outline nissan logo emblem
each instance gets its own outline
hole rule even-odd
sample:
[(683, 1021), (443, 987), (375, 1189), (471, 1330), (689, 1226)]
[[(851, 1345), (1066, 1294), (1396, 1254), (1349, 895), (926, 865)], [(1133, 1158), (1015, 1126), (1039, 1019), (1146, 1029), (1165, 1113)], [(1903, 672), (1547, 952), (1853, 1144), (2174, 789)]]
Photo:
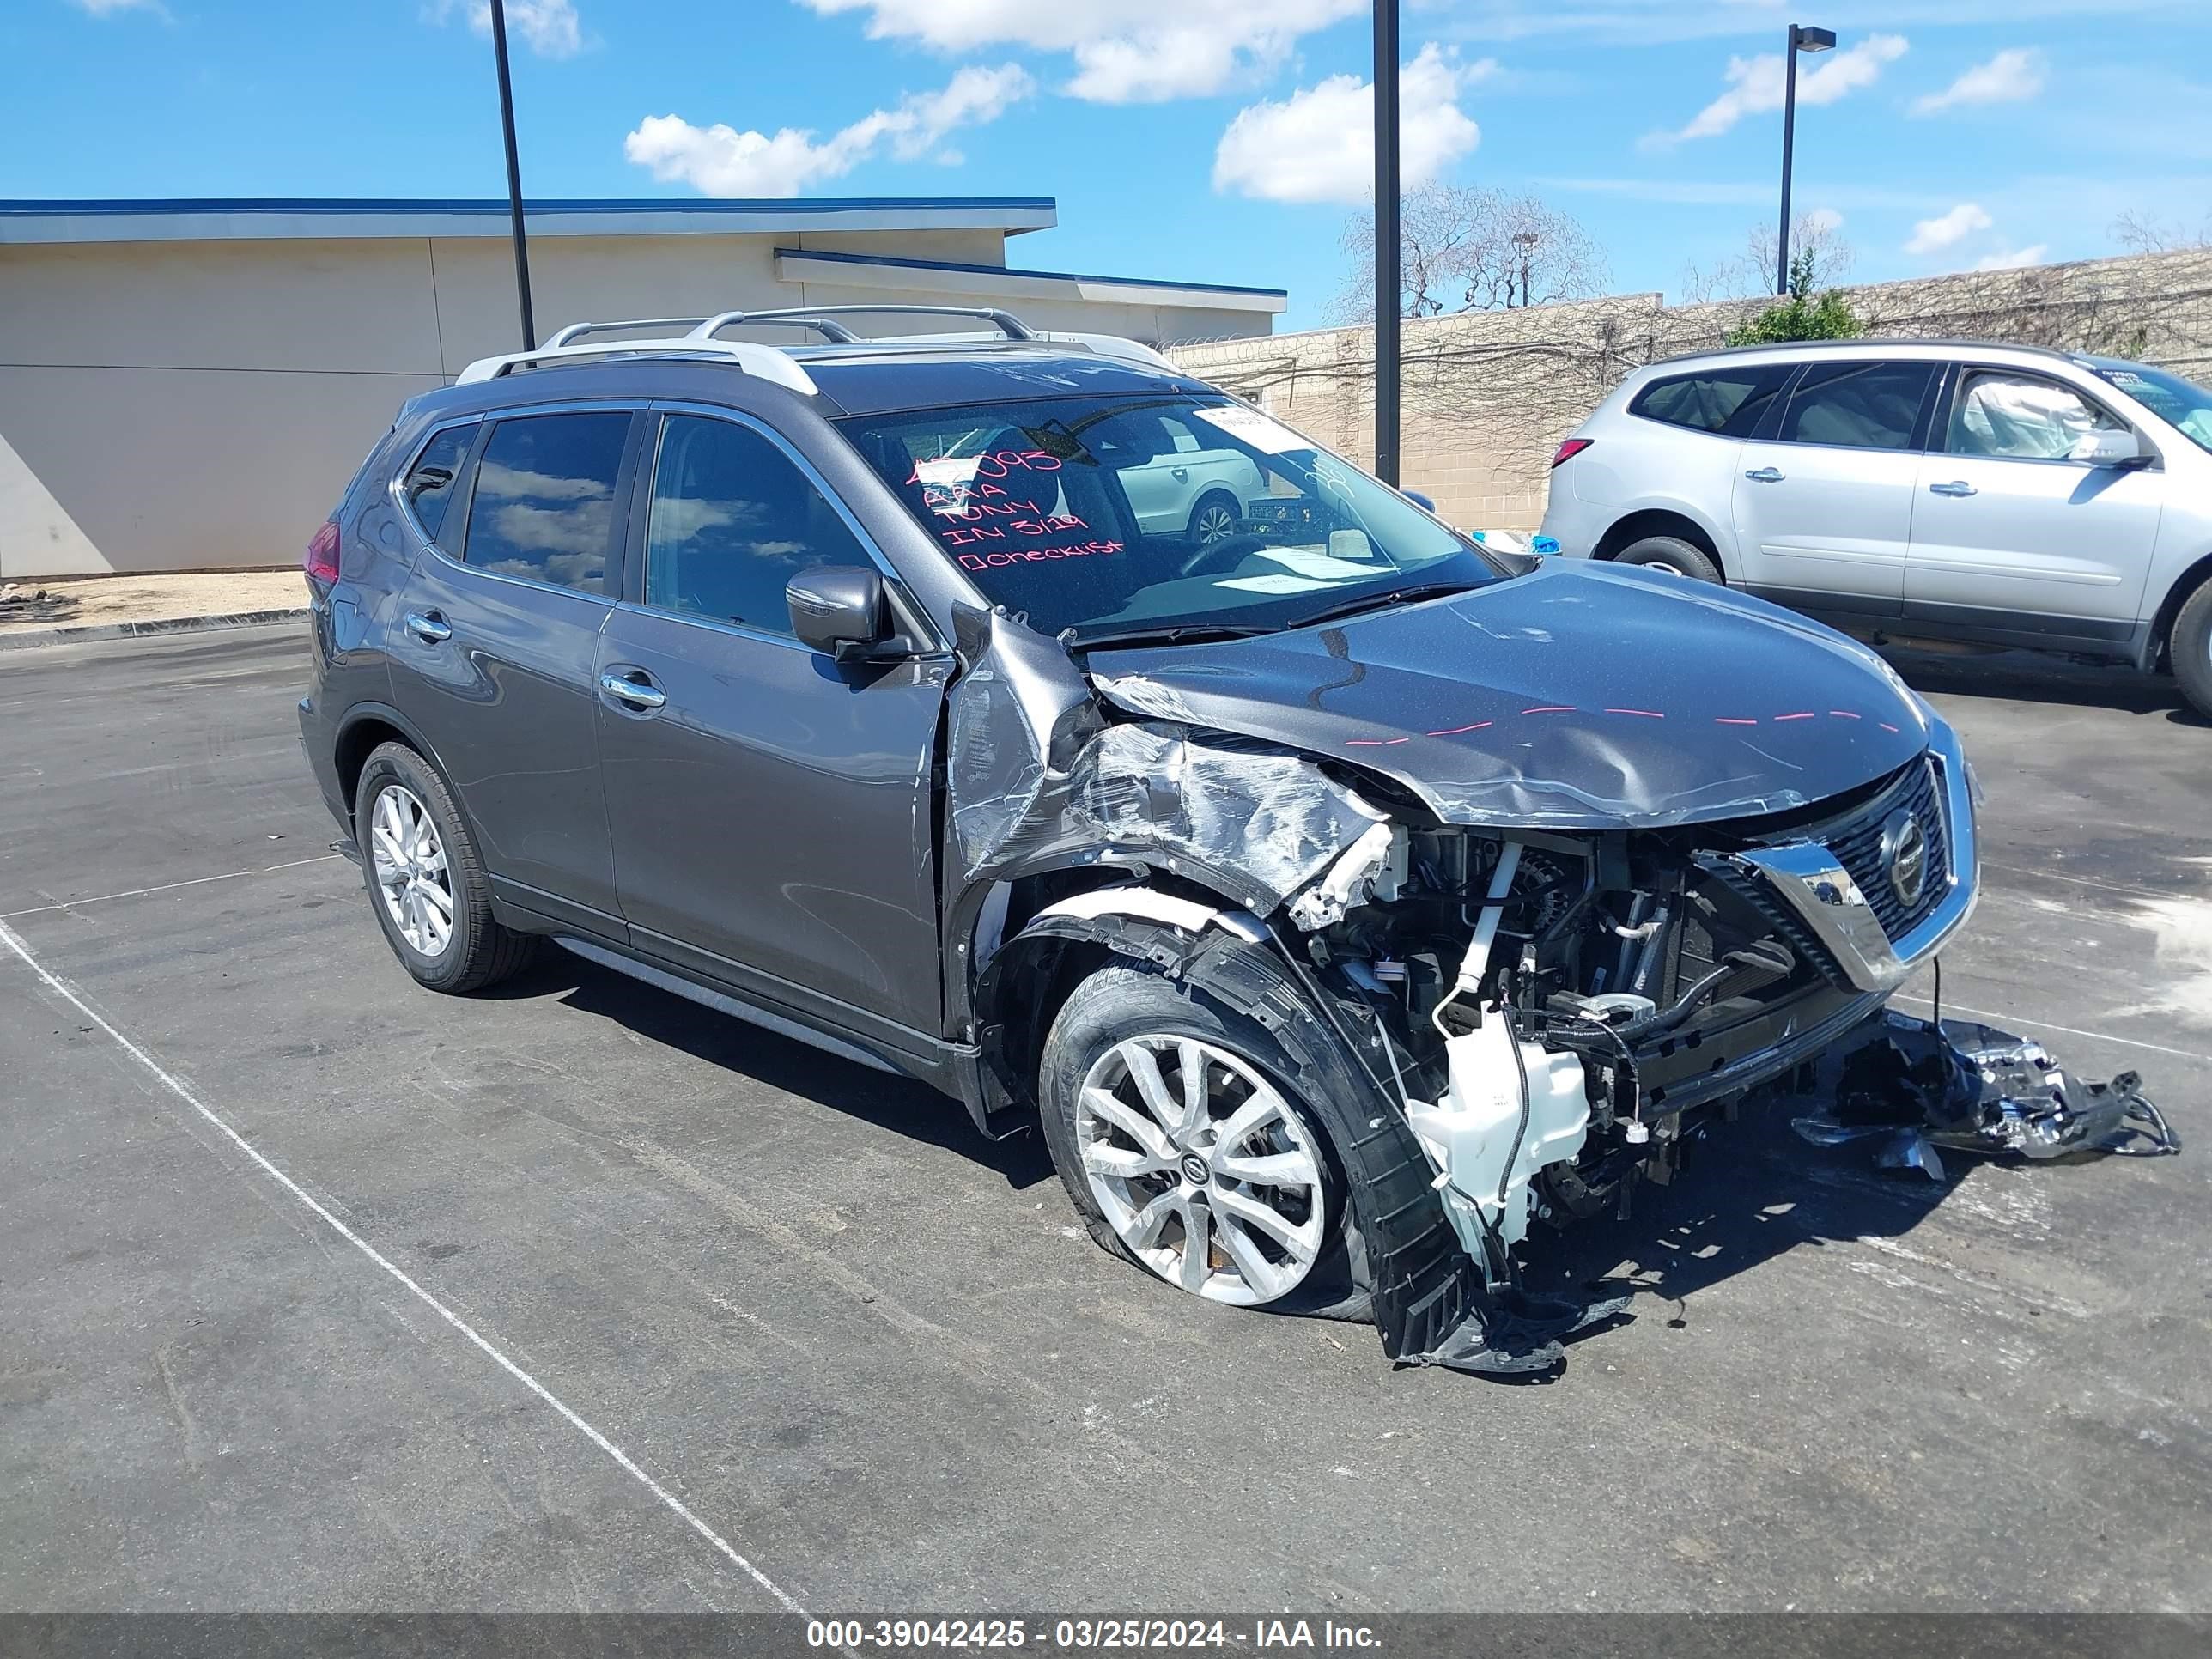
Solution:
[(1909, 909), (1917, 906), (1923, 896), (1928, 877), (1929, 846), (1926, 835), (1917, 816), (1907, 808), (1899, 808), (1885, 821), (1881, 841), (1881, 853), (1890, 885), (1900, 902)]

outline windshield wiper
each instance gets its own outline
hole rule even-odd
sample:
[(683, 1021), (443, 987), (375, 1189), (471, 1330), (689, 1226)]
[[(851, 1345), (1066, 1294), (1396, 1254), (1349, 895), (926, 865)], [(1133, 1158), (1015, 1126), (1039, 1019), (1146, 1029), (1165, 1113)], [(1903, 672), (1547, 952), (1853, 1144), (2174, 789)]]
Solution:
[(1072, 629), (1062, 639), (1071, 651), (1129, 646), (1194, 643), (1255, 636), (1276, 631), (1273, 628), (1244, 624), (1202, 623), (1178, 623), (1143, 626), (1091, 635), (1076, 635)]
[(1409, 603), (1472, 591), (1478, 584), (1462, 581), (1441, 581), (1367, 592), (1284, 623), (1285, 629), (1296, 629), (1344, 617), (1387, 605)]

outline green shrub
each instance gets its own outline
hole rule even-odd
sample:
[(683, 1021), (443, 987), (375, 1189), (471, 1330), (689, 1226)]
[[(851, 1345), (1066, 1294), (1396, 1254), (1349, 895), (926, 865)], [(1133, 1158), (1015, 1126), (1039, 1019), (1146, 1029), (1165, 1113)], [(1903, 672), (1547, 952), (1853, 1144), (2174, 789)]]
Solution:
[(1789, 300), (1767, 307), (1751, 320), (1725, 334), (1725, 344), (1732, 346), (1856, 338), (1863, 331), (1861, 320), (1839, 293), (1831, 289), (1814, 296), (1811, 292), (1814, 272), (1812, 254), (1802, 252), (1792, 260)]

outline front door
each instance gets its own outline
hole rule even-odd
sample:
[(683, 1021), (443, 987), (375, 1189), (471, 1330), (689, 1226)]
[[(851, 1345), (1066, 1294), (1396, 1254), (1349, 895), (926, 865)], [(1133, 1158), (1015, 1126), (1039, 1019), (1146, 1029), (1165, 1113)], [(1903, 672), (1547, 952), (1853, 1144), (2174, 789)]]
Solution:
[(878, 564), (852, 520), (781, 439), (741, 416), (671, 412), (662, 418), (649, 490), (641, 492), (643, 574), (599, 639), (599, 736), (618, 895), (635, 944), (684, 967), (853, 1029), (941, 1030), (941, 1001), (930, 769), (951, 657), (842, 668), (790, 636), (784, 588), (791, 575), (811, 566)]
[(2093, 431), (2128, 429), (2127, 424), (2079, 389), (2051, 377), (2008, 368), (1963, 368), (1943, 430), (1920, 465), (1905, 593), (1907, 617), (2002, 631), (2124, 641), (2138, 616), (2160, 522), (2166, 482), (2162, 475), (2145, 468), (2094, 465), (2066, 459), (2075, 442)]
[(1732, 493), (1739, 570), (1730, 573), (1755, 592), (1802, 608), (1895, 617), (1901, 608), (1919, 458), (1913, 447), (1936, 366), (1924, 362), (1850, 361), (1813, 365), (1799, 378), (1772, 439), (1747, 441), (1739, 453)]
[(434, 543), (419, 549), (392, 647), (394, 702), (429, 743), (475, 828), (489, 872), (508, 899), (600, 931), (618, 933), (612, 861), (596, 753), (593, 681), (599, 633), (613, 606), (608, 582), (621, 528), (624, 456), (634, 416), (628, 410), (605, 410), (501, 418), (478, 447), (471, 477), (458, 480)]

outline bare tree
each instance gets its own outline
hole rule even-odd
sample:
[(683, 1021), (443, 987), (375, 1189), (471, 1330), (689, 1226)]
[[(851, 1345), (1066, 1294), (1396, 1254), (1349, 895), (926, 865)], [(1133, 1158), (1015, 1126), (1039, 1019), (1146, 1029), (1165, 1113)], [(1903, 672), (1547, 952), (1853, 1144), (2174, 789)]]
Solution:
[[(1778, 286), (1776, 232), (1774, 225), (1761, 223), (1747, 231), (1743, 253), (1705, 268), (1687, 264), (1680, 288), (1681, 303), (1703, 304), (1717, 301), (1753, 298), (1776, 294)], [(1796, 216), (1791, 230), (1793, 281), (1797, 272), (1809, 272), (1810, 293), (1836, 286), (1848, 276), (1855, 260), (1854, 252), (1832, 218), (1816, 212)]]
[[(1592, 296), (1603, 291), (1609, 276), (1603, 252), (1577, 220), (1534, 196), (1431, 183), (1406, 195), (1400, 211), (1403, 316), (1419, 318), (1460, 312), (1516, 308)], [(1352, 261), (1351, 280), (1329, 309), (1346, 322), (1372, 315), (1374, 234), (1373, 214), (1363, 211), (1346, 225), (1340, 243)]]
[(2116, 217), (2109, 230), (2115, 242), (2130, 252), (2140, 254), (2200, 251), (2212, 246), (2212, 216), (2193, 232), (2179, 221), (2170, 222), (2154, 214), (2130, 211)]

